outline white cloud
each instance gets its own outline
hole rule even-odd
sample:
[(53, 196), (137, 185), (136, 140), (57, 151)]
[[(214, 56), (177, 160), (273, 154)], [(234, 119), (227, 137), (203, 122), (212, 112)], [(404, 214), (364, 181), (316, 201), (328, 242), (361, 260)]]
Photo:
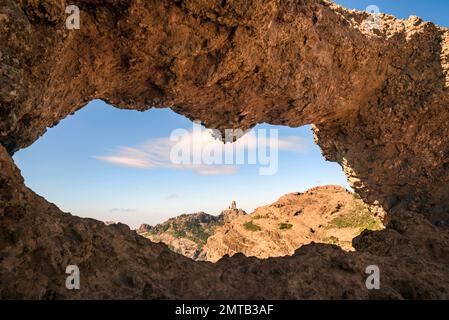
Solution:
[(109, 211), (112, 212), (135, 212), (138, 210), (131, 208), (113, 208)]
[[(118, 165), (142, 169), (165, 168), (183, 170), (191, 170), (202, 175), (229, 175), (233, 174), (237, 171), (237, 167), (232, 164), (224, 164), (224, 157), (222, 162), (215, 162), (208, 164), (204, 161), (194, 162), (192, 154), (199, 154), (195, 150), (199, 151), (201, 160), (202, 150), (213, 150), (221, 155), (224, 154), (226, 147), (224, 143), (214, 138), (209, 130), (195, 130), (195, 126), (191, 131), (181, 129), (170, 137), (151, 139), (134, 147), (119, 146), (112, 150), (109, 155), (95, 156), (93, 158), (103, 161)], [(306, 151), (306, 143), (304, 138), (296, 136), (292, 136), (279, 138), (275, 135), (273, 136), (269, 131), (261, 132), (255, 130), (246, 134), (232, 144), (227, 143), (226, 146), (233, 148), (234, 154), (240, 152), (252, 152), (256, 155), (259, 148), (276, 148), (280, 150), (303, 153)], [(173, 154), (171, 158), (171, 152), (176, 145), (177, 150), (190, 150), (189, 161), (185, 162), (173, 161)]]

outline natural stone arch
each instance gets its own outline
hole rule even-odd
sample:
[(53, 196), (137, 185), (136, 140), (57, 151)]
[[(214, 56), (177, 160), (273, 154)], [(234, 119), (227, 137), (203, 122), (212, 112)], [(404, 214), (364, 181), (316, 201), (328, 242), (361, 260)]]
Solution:
[[(351, 184), (367, 203), (400, 216), (407, 210), (426, 215), (431, 220), (446, 224), (449, 204), (448, 186), (449, 124), (448, 101), (449, 34), (447, 30), (414, 18), (399, 20), (382, 14), (379, 27), (371, 30), (364, 25), (369, 14), (344, 9), (324, 0), (278, 1), (115, 1), (77, 1), (81, 11), (81, 29), (69, 31), (64, 28), (66, 0), (46, 1), (7, 0), (1, 3), (0, 42), (4, 44), (1, 50), (0, 141), (9, 154), (32, 143), (49, 127), (95, 98), (100, 98), (120, 108), (139, 109), (168, 106), (178, 113), (203, 122), (208, 127), (222, 129), (232, 127), (249, 128), (260, 122), (293, 126), (314, 123), (317, 140), (327, 158), (342, 164)], [(2, 150), (3, 167), (11, 169), (2, 171), (3, 186), (16, 190), (18, 195), (10, 194), (1, 201), (4, 222), (26, 219), (19, 213), (33, 211), (34, 194), (25, 188), (8, 155)], [(89, 232), (100, 226), (67, 218), (63, 221), (42, 209), (45, 203), (40, 200), (34, 209), (47, 212), (40, 218), (56, 219), (61, 227), (70, 230), (65, 241), (83, 243), (84, 239), (67, 226), (73, 223)], [(180, 293), (164, 291), (166, 296), (179, 297)], [(52, 289), (55, 283), (42, 276)], [(116, 231), (117, 240), (126, 233)], [(339, 259), (350, 259), (339, 251)], [(100, 250), (101, 244), (97, 243), (92, 250)], [(119, 258), (123, 252), (114, 249)], [(10, 295), (21, 291), (17, 287)]]
[(376, 203), (386, 209), (402, 206), (437, 214), (448, 214), (448, 144), (447, 87), (448, 31), (415, 18), (404, 21), (383, 15), (378, 29), (367, 29), (364, 23), (368, 14), (346, 10), (325, 1), (256, 1), (234, 2), (208, 1), (112, 1), (102, 5), (92, 1), (80, 1), (81, 29), (69, 31), (65, 29), (65, 1), (49, 1), (39, 6), (21, 0), (18, 7), (10, 0), (4, 6), (4, 30), (1, 41), (8, 44), (3, 50), (3, 73), (1, 143), (11, 152), (28, 145), (38, 138), (47, 129), (94, 98), (101, 98), (119, 107), (143, 110), (153, 106), (169, 106), (177, 112), (216, 128), (238, 127), (246, 129), (262, 122), (295, 126), (311, 123), (316, 124), (318, 141), (326, 157), (343, 165), (353, 187), (370, 204)]

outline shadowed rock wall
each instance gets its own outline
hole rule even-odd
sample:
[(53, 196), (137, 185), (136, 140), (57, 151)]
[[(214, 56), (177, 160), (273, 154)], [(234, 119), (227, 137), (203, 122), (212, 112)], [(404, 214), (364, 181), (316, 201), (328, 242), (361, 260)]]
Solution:
[[(93, 219), (79, 218), (63, 212), (24, 186), (18, 170), (4, 148), (0, 146), (0, 298), (61, 299), (85, 298), (130, 299), (342, 299), (354, 298), (361, 299), (449, 299), (449, 233), (445, 230), (434, 226), (420, 215), (404, 212), (393, 215), (389, 229), (377, 232), (365, 232), (353, 241), (356, 252), (345, 252), (335, 245), (312, 244), (301, 247), (293, 256), (260, 260), (237, 254), (230, 258), (226, 256), (216, 263), (194, 261), (171, 251), (164, 245), (153, 243), (138, 235), (123, 224), (106, 225)], [(80, 290), (67, 290), (65, 286), (66, 266), (76, 264), (80, 270)], [(373, 264), (379, 266), (381, 290), (367, 290), (365, 268)]]

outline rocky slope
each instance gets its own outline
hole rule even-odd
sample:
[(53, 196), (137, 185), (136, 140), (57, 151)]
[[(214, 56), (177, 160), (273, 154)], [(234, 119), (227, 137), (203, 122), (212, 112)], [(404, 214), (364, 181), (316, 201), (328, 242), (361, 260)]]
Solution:
[(154, 242), (161, 242), (167, 245), (173, 251), (196, 260), (200, 257), (203, 246), (206, 244), (208, 238), (214, 233), (216, 228), (224, 224), (224, 215), (214, 216), (202, 212), (191, 214), (184, 214), (153, 227), (143, 225), (139, 228), (138, 233)]
[(142, 224), (137, 231), (141, 236), (149, 239), (154, 242), (161, 242), (165, 244), (172, 250), (195, 260), (204, 260), (204, 252), (203, 248), (211, 235), (215, 234), (216, 230), (239, 216), (246, 215), (246, 212), (235, 207), (235, 201), (229, 208), (223, 211), (217, 216), (212, 215), (202, 212), (191, 214), (183, 214), (177, 217), (170, 219), (164, 223), (153, 226)]
[(352, 193), (339, 186), (323, 186), (311, 189), (303, 193), (292, 193), (284, 196), (274, 203), (257, 209), (252, 214), (247, 215), (242, 211), (230, 208), (224, 211), (218, 216), (214, 216), (203, 213), (179, 216), (154, 227), (142, 227), (138, 230), (139, 234), (155, 242), (162, 242), (168, 245), (170, 249), (195, 260), (217, 261), (226, 255), (232, 256), (237, 253), (242, 253), (246, 256), (254, 256), (258, 258), (265, 258), (292, 255), (300, 246), (311, 243), (328, 243), (337, 245), (346, 250), (352, 250), (352, 239), (365, 230), (379, 230), (383, 228), (381, 218), (370, 212), (361, 200)]
[(311, 243), (328, 243), (337, 245), (346, 250), (352, 250), (352, 239), (365, 230), (379, 230), (383, 228), (380, 217), (376, 217), (367, 208), (360, 199), (340, 186), (325, 186), (311, 189), (303, 193), (292, 193), (284, 196), (274, 203), (263, 207), (257, 208), (251, 215), (241, 216), (222, 226), (209, 238), (206, 245), (203, 249), (205, 260), (214, 262), (220, 259), (225, 255), (233, 255), (237, 253), (242, 253), (246, 256), (254, 256), (260, 258), (265, 258), (292, 255), (300, 246)]

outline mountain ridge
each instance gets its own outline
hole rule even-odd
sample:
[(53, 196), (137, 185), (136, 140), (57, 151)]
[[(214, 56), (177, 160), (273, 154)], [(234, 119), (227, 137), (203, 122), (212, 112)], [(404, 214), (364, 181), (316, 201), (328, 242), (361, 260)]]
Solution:
[(202, 212), (181, 215), (154, 226), (143, 224), (136, 232), (152, 241), (165, 243), (171, 250), (195, 260), (216, 262), (226, 255), (231, 256), (238, 253), (259, 258), (266, 258), (279, 256), (292, 255), (296, 249), (303, 245), (314, 242), (335, 244), (346, 250), (353, 250), (352, 239), (358, 235), (364, 230), (379, 230), (383, 228), (381, 217), (370, 211), (368, 207), (353, 193), (338, 185), (327, 185), (312, 188), (302, 193), (298, 192), (289, 193), (282, 196), (274, 203), (256, 208), (252, 213), (248, 214), (243, 210), (237, 208), (235, 201), (226, 209), (216, 216)]

